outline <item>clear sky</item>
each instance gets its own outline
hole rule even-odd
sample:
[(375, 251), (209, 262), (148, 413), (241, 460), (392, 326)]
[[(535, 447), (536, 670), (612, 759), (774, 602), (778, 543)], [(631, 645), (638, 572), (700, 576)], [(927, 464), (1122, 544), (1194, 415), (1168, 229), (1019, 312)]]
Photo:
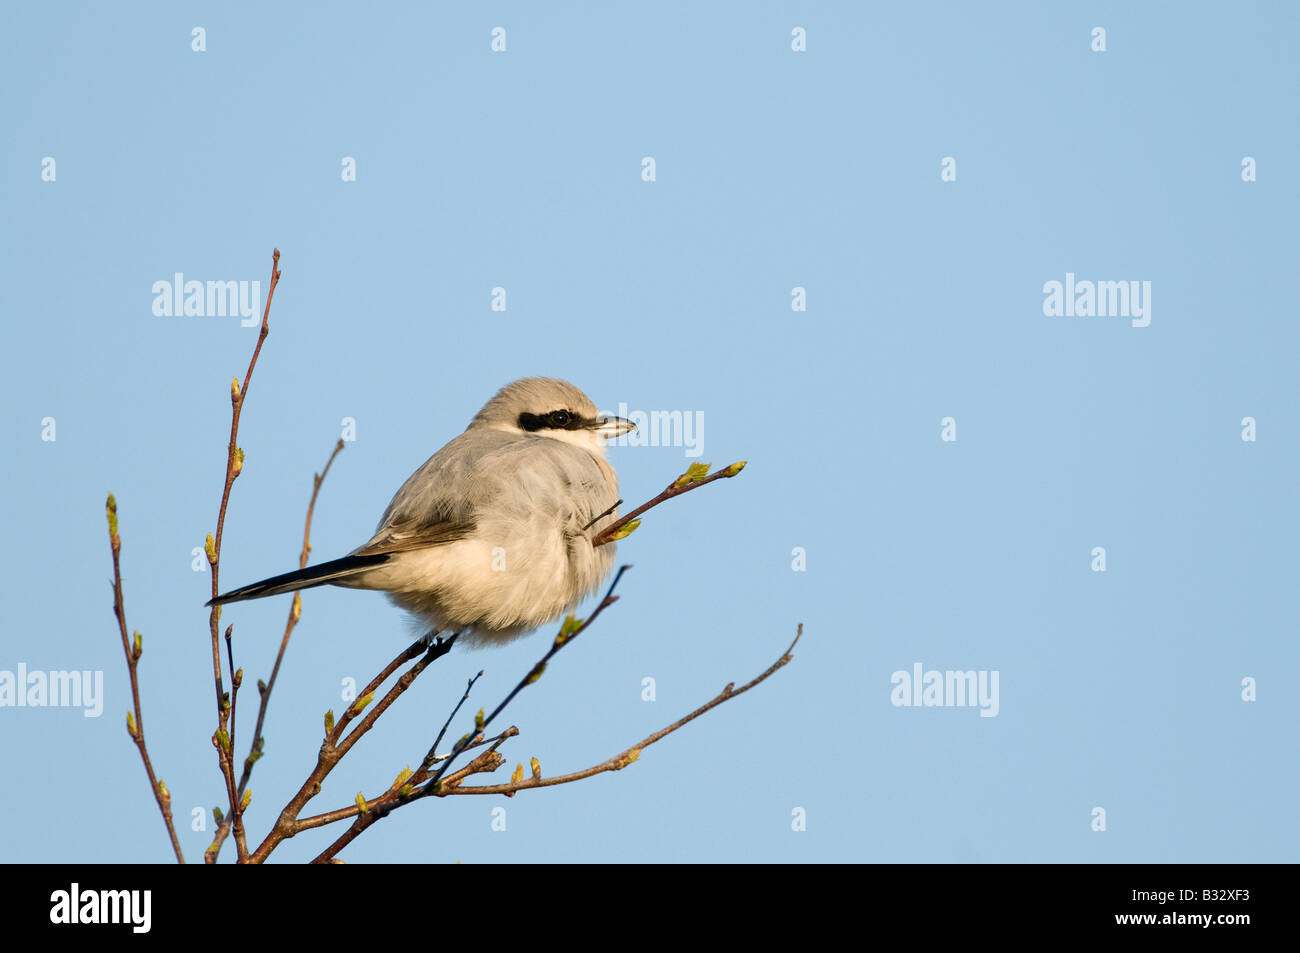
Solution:
[[(397, 486), (510, 379), (538, 374), (572, 379), (607, 412), (680, 412), (697, 425), (691, 445), (611, 447), (629, 506), (649, 498), (693, 462), (750, 461), (745, 473), (658, 508), (620, 548), (622, 599), (507, 711), (521, 730), (498, 777), (535, 755), (548, 775), (596, 764), (770, 664), (805, 623), (795, 661), (768, 682), (651, 748), (627, 771), (513, 797), (431, 799), (390, 816), (344, 852), (349, 861), (1278, 861), (1297, 860), (1296, 389), (1300, 6), (1279, 4), (390, 4), (5, 4), (0, 12), (0, 304), (6, 327), (1, 672), (101, 671), (102, 716), (67, 707), (0, 706), (5, 828), (0, 860), (166, 861), (170, 849), (123, 719), (130, 697), (110, 602), (105, 494), (118, 497), (129, 626), (144, 633), (143, 702), (153, 763), (171, 790), (186, 857), (199, 861), (223, 794), (214, 754), (207, 567), (193, 555), (215, 523), (228, 433), (230, 378), (243, 374), (257, 334), (236, 316), (167, 315), (156, 282), (262, 282), (279, 246), (284, 274), (240, 429), (247, 458), (225, 524), (222, 589), (295, 568), (311, 480), (350, 418), (355, 432), (323, 487), (313, 527), (314, 559), (333, 558), (366, 540)], [(263, 832), (314, 764), (324, 712), (401, 650), (410, 628), (380, 594), (319, 588), (306, 594), (253, 779), (249, 828)], [(313, 811), (376, 793), (421, 756), (470, 674), (485, 669), (470, 705), (492, 707), (549, 645), (549, 631), (495, 651), (455, 652), (428, 672), (330, 778)], [(291, 597), (227, 608), (248, 688), (269, 670)], [(973, 672), (989, 703), (914, 706), (929, 672)], [(276, 858), (306, 860), (327, 843), (319, 831), (286, 844)], [(236, 745), (246, 751), (256, 691), (245, 691)]]

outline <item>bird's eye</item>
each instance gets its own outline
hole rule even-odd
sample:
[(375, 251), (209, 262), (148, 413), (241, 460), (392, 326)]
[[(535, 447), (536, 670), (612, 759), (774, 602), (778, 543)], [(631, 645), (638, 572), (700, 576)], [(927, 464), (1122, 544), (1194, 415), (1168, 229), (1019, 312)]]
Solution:
[(567, 425), (571, 419), (570, 414), (566, 411), (561, 410), (550, 413), (551, 422), (558, 427), (563, 427)]

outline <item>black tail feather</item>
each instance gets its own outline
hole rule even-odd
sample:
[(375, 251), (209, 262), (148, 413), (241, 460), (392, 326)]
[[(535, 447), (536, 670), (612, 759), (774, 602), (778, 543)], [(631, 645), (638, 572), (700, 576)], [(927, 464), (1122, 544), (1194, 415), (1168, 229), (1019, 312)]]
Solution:
[(218, 596), (204, 604), (208, 607), (269, 596), (324, 585), (353, 575), (383, 563), (391, 556), (387, 553), (350, 555), (314, 566), (276, 576), (239, 588)]

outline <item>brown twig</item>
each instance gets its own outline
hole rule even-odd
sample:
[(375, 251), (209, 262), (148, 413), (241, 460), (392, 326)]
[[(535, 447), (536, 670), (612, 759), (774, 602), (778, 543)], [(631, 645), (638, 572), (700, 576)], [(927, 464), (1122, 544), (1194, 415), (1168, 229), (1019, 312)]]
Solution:
[[(402, 805), (428, 795), (443, 797), (459, 794), (496, 794), (511, 796), (521, 790), (569, 783), (610, 771), (620, 770), (639, 758), (641, 751), (714, 708), (756, 687), (792, 660), (792, 652), (803, 634), (800, 623), (793, 641), (781, 656), (763, 672), (738, 689), (731, 682), (713, 699), (633, 746), (599, 764), (580, 771), (549, 778), (541, 777), (539, 766), (534, 765), (532, 777), (499, 785), (463, 786), (461, 780), (475, 774), (493, 772), (507, 760), (497, 750), (501, 742), (519, 733), (513, 726), (492, 741), (491, 747), (459, 770), (445, 775), (451, 759), (461, 751), (488, 742), (481, 740), (481, 733), (489, 718), (477, 724), (472, 743), (456, 749), (446, 760), (439, 774), (417, 791), (410, 790), (418, 776), (399, 777), (385, 793), (376, 798), (300, 821), (300, 828), (317, 827), (352, 817), (356, 817), (353, 826), (311, 862), (320, 863), (333, 861), (340, 849), (353, 841), (364, 830)], [(536, 679), (529, 677), (500, 705), (494, 715), (527, 684)], [(550, 658), (565, 643), (558, 640), (546, 657)]]
[(594, 517), (586, 524), (582, 528), (584, 531), (590, 528), (602, 519), (614, 512), (624, 501), (620, 498), (603, 512)]
[(651, 500), (616, 520), (592, 538), (592, 547), (598, 547), (620, 539), (631, 533), (637, 526), (633, 526), (625, 532), (620, 532), (634, 522), (639, 525), (638, 517), (652, 508), (672, 498), (699, 488), (720, 479), (733, 477), (742, 471), (746, 465), (745, 460), (732, 464), (708, 476), (694, 476), (701, 468), (707, 474), (708, 464), (694, 464), (663, 491)]
[[(269, 702), (291, 634), (301, 615), (301, 602), (299, 594), (295, 593), (290, 609), (281, 643), (269, 678), (264, 687), (259, 684), (260, 705), (252, 742), (238, 786), (238, 791), (241, 797), (247, 786), (255, 763), (262, 754), (263, 746), (262, 730)], [(344, 448), (344, 442), (340, 437), (321, 472), (313, 475), (313, 486), (305, 521), (302, 550), (300, 554), (299, 569), (305, 569), (311, 551), (310, 532), (314, 510), (320, 489), (336, 457)]]
[[(298, 816), (307, 803), (319, 793), (322, 783), (338, 762), (362, 736), (368, 732), (376, 720), (406, 690), (428, 665), (449, 652), (455, 641), (455, 635), (427, 646), (423, 640), (418, 640), (391, 662), (371, 682), (338, 722), (330, 727), (319, 751), (317, 765), (297, 792), (281, 811), (276, 823), (261, 844), (248, 857), (248, 862), (263, 863), (278, 844), (300, 832)], [(385, 696), (345, 737), (341, 737), (345, 727), (354, 717), (368, 707), (374, 692), (399, 666), (423, 653), (423, 657), (403, 674)]]
[[(212, 569), (212, 597), (219, 595), (218, 574), (225, 518), (232, 486), (242, 468), (243, 452), (237, 446), (238, 428), (242, 409), (262, 345), (269, 332), (269, 313), (274, 293), (281, 275), (278, 265), (280, 252), (274, 248), (272, 272), (258, 338), (241, 388), (236, 379), (231, 383), (232, 419), (225, 476), (214, 538), (208, 548), (207, 556)], [(228, 730), (229, 702), (225, 692), (220, 653), (219, 623), (221, 611), (220, 606), (213, 606), (210, 613), (210, 627), (214, 684), (217, 705), (218, 727), (213, 737), (230, 807), (230, 818), (240, 859), (244, 859), (247, 854), (243, 841), (242, 798), (235, 783), (232, 756), (233, 741)]]
[(233, 742), (236, 731), (236, 715), (238, 691), (242, 684), (242, 669), (236, 669), (233, 658), (232, 634), (234, 625), (228, 625), (225, 631), (224, 638), (226, 649), (228, 667), (232, 673), (232, 679), (230, 697), (229, 720), (229, 734)]
[(469, 696), (474, 685), (484, 673), (482, 669), (474, 676), (468, 680), (466, 689), (462, 696), (450, 713), (421, 763), (420, 770), (427, 770), (440, 759), (436, 753), (437, 748), (441, 743), (452, 721)]
[[(360, 812), (359, 806), (355, 802), (346, 807), (297, 820), (296, 828), (298, 832), (354, 817)], [(490, 751), (494, 751), (506, 740), (519, 734), (519, 728), (512, 726), (499, 735), (489, 739), (479, 739), (469, 746), (466, 750), (490, 744)], [(368, 809), (382, 799), (400, 792), (402, 788), (408, 784), (412, 773), (408, 771), (399, 776), (383, 794), (370, 799), (364, 799)], [(443, 783), (452, 783), (468, 772), (478, 759), (470, 765), (448, 776)]]
[(206, 864), (215, 864), (221, 847), (230, 831), (230, 818), (221, 815), (218, 808), (214, 808), (214, 818), (218, 818), (218, 826), (213, 840), (204, 853), (204, 860)]
[[(260, 701), (254, 734), (237, 787), (237, 793), (242, 798), (249, 782), (254, 765), (264, 753), (264, 739), (262, 733), (271, 695), (285, 654), (290, 636), (301, 616), (301, 602), (299, 595), (295, 593), (280, 646), (268, 681), (258, 683)], [(299, 568), (305, 568), (311, 550), (310, 532), (313, 515), (320, 489), (336, 457), (344, 448), (344, 442), (340, 437), (321, 472), (313, 475), (313, 487), (306, 516)], [(204, 854), (208, 863), (214, 863), (221, 844), (229, 832), (232, 818), (226, 816), (219, 825), (212, 844)], [(232, 692), (231, 717), (231, 736), (234, 737), (236, 692)], [(228, 657), (230, 631), (228, 627), (227, 636)], [(228, 658), (228, 664), (234, 669), (233, 659)]]
[(138, 665), (142, 652), (142, 637), (136, 631), (133, 644), (129, 637), (126, 624), (120, 567), (120, 555), (121, 543), (118, 531), (117, 507), (114, 496), (110, 492), (106, 505), (114, 572), (114, 614), (118, 621), (130, 681), (134, 713), (128, 713), (128, 731), (135, 743), (142, 759), (151, 788), (159, 807), (178, 862), (185, 863), (172, 818), (170, 795), (164, 783), (155, 776), (145, 741), (138, 678)]
[(423, 766), (407, 780), (372, 802), (367, 802), (350, 827), (314, 859), (312, 863), (331, 862), (339, 852), (372, 825), (400, 807), (436, 792), (456, 758), (477, 742), (486, 728), (525, 687), (536, 682), (544, 672), (547, 664), (564, 646), (570, 644), (600, 616), (604, 609), (619, 600), (613, 593), (623, 575), (630, 566), (624, 565), (618, 570), (605, 596), (589, 618), (579, 624), (571, 615), (562, 626), (551, 647), (488, 717), (476, 717), (475, 730), (463, 736), (432, 773)]
[[(236, 735), (236, 710), (238, 693), (242, 683), (242, 668), (236, 669), (233, 658), (232, 635), (233, 625), (227, 625), (224, 637), (227, 653), (227, 660), (231, 673), (231, 689), (229, 693), (229, 726), (227, 734), (229, 741), (229, 747), (219, 752), (219, 760), (223, 768), (223, 775), (227, 772), (227, 768), (232, 765), (233, 747)], [(241, 821), (245, 804), (241, 799), (239, 812), (231, 814), (234, 822), (233, 828), (238, 856), (247, 856), (247, 848), (245, 832)], [(205, 863), (207, 858), (205, 851)]]
[(571, 643), (584, 631), (591, 626), (606, 608), (618, 601), (619, 597), (613, 594), (623, 575), (632, 566), (623, 564), (617, 572), (601, 602), (587, 619), (579, 623), (571, 617), (567, 619), (547, 653), (497, 706), (490, 715), (480, 721), (476, 718), (476, 732), (463, 737), (421, 790), (414, 794), (415, 799), (435, 792), (437, 786), (458, 754), (466, 749), (478, 734), (482, 733), (487, 727), (525, 687), (538, 681), (544, 672), (548, 663), (562, 648)]
[(761, 674), (738, 689), (734, 689), (734, 683), (728, 684), (721, 693), (689, 714), (647, 737), (637, 744), (601, 763), (580, 771), (543, 779), (538, 772), (532, 777), (504, 784), (465, 787), (460, 785), (450, 787), (445, 783), (435, 796), (497, 794), (511, 796), (518, 791), (568, 783), (606, 772), (620, 770), (639, 758), (641, 751), (717, 706), (755, 687), (788, 663), (793, 658), (792, 652), (802, 634), (801, 623), (794, 640), (780, 658)]
[[(369, 703), (370, 699), (378, 688), (400, 665), (417, 657), (423, 652), (436, 653), (433, 657), (435, 659), (449, 652), (457, 637), (453, 634), (449, 639), (441, 639), (430, 645), (422, 639), (416, 641), (392, 661), (377, 675), (365, 687), (354, 704), (350, 705), (327, 736), (327, 741), (337, 744), (347, 726)], [(353, 740), (348, 742), (349, 747), (356, 742)]]

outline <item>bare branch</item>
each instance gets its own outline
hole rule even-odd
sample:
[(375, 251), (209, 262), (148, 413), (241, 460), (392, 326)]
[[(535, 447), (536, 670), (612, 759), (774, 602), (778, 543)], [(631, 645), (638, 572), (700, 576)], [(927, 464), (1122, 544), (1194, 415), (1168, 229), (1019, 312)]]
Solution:
[(137, 631), (133, 641), (129, 638), (126, 624), (120, 567), (121, 540), (118, 531), (117, 507), (114, 497), (110, 492), (106, 505), (114, 574), (113, 590), (114, 596), (114, 613), (118, 622), (128, 669), (134, 712), (128, 714), (128, 731), (135, 743), (142, 759), (152, 792), (158, 804), (178, 862), (185, 863), (173, 822), (170, 804), (170, 795), (165, 784), (155, 776), (145, 740), (138, 676), (138, 665), (142, 652), (142, 638)]
[(622, 538), (634, 530), (635, 526), (625, 532), (620, 532), (634, 522), (639, 522), (638, 517), (652, 508), (668, 500), (701, 487), (720, 479), (733, 477), (742, 471), (746, 465), (745, 460), (732, 464), (708, 476), (692, 477), (699, 467), (707, 471), (708, 464), (694, 464), (663, 491), (651, 500), (615, 521), (595, 536), (592, 540), (592, 547), (599, 547)]
[[(207, 553), (212, 570), (212, 597), (219, 595), (218, 576), (224, 522), (232, 486), (242, 468), (243, 452), (237, 447), (238, 429), (242, 409), (262, 345), (269, 332), (269, 313), (274, 293), (281, 275), (278, 265), (280, 252), (274, 248), (272, 272), (258, 338), (241, 388), (237, 380), (231, 381), (232, 421), (227, 453), (227, 464), (215, 534)], [(219, 764), (226, 786), (232, 824), (240, 859), (246, 858), (242, 820), (243, 798), (236, 787), (232, 758), (233, 740), (227, 728), (230, 702), (225, 693), (220, 652), (219, 625), (221, 606), (212, 606), (210, 613), (210, 629), (214, 683), (219, 727), (212, 737), (217, 750)], [(219, 847), (219, 841), (215, 841), (208, 853), (215, 860), (214, 848)]]
[(396, 809), (435, 792), (457, 756), (475, 744), (486, 728), (525, 687), (536, 682), (544, 672), (547, 664), (564, 646), (569, 644), (595, 621), (607, 607), (619, 600), (613, 593), (623, 575), (630, 566), (624, 565), (618, 570), (604, 598), (586, 621), (578, 623), (571, 615), (563, 624), (550, 649), (487, 718), (476, 718), (475, 730), (461, 738), (432, 775), (423, 767), (412, 775), (407, 783), (371, 802), (367, 802), (351, 827), (314, 859), (312, 863), (330, 862), (345, 847), (370, 826)]
[(647, 737), (640, 742), (601, 763), (580, 771), (548, 778), (532, 777), (497, 785), (449, 787), (445, 781), (441, 791), (435, 792), (437, 796), (495, 794), (511, 796), (518, 791), (569, 783), (606, 772), (620, 770), (639, 758), (641, 751), (712, 709), (758, 685), (792, 660), (792, 652), (802, 634), (801, 623), (794, 640), (780, 658), (761, 674), (738, 689), (734, 689), (734, 683), (728, 684), (717, 696), (687, 715)]
[[(327, 734), (320, 748), (317, 765), (297, 792), (282, 810), (276, 823), (262, 843), (247, 859), (254, 863), (263, 863), (278, 844), (302, 830), (297, 817), (307, 803), (320, 792), (321, 784), (338, 762), (400, 695), (404, 693), (429, 664), (448, 653), (455, 642), (455, 635), (448, 639), (439, 640), (427, 646), (423, 640), (418, 640), (386, 666), (384, 670), (369, 683), (363, 692)], [(374, 692), (399, 666), (422, 653), (423, 657), (403, 674), (380, 702), (343, 738), (342, 733), (351, 720), (368, 707)]]
[[(355, 816), (361, 811), (355, 802), (343, 808), (299, 819), (296, 823), (297, 832), (326, 825)], [(382, 799), (400, 792), (408, 783), (411, 773), (408, 771), (399, 776), (384, 793), (373, 798), (365, 799), (368, 808)], [(512, 726), (496, 737), (489, 739), (481, 739), (470, 745), (470, 749), (484, 745), (490, 745), (493, 752), (506, 740), (519, 734), (518, 727)], [(447, 783), (469, 772), (468, 766), (443, 780)]]
[(484, 673), (481, 669), (474, 677), (468, 680), (466, 690), (459, 701), (452, 710), (429, 749), (421, 763), (420, 770), (426, 770), (436, 762), (444, 759), (438, 757), (436, 753), (437, 748), (441, 743), (453, 719), (468, 698), (473, 686)]
[[(281, 643), (268, 681), (258, 683), (260, 700), (256, 724), (237, 789), (238, 795), (242, 798), (247, 788), (254, 765), (264, 753), (264, 739), (262, 733), (271, 695), (286, 651), (289, 639), (301, 615), (301, 600), (299, 594), (294, 594)], [(313, 475), (313, 488), (307, 511), (299, 568), (305, 568), (311, 550), (310, 531), (314, 510), (320, 489), (336, 457), (344, 448), (344, 442), (340, 437), (321, 472)], [(233, 819), (229, 814), (221, 822), (215, 834), (213, 843), (204, 854), (208, 863), (215, 862), (221, 843), (227, 835)], [(230, 732), (232, 740), (235, 732), (235, 709), (238, 685), (232, 690)], [(229, 667), (235, 672), (233, 660), (230, 656), (230, 627), (226, 633)]]
[[(264, 687), (259, 683), (260, 704), (253, 738), (238, 786), (238, 793), (242, 796), (247, 787), (254, 765), (263, 753), (263, 726), (271, 694), (275, 685), (290, 637), (301, 615), (301, 601), (299, 593), (294, 594), (281, 643), (269, 678)], [(344, 442), (340, 437), (321, 472), (313, 476), (313, 488), (306, 516), (302, 549), (300, 554), (299, 569), (305, 568), (311, 551), (310, 533), (313, 514), (320, 489), (336, 457), (344, 448)]]
[(566, 620), (551, 647), (543, 657), (490, 714), (480, 722), (476, 722), (476, 732), (461, 739), (424, 787), (413, 795), (413, 799), (425, 796), (434, 792), (439, 782), (447, 772), (456, 756), (468, 748), (478, 734), (482, 733), (486, 728), (525, 687), (539, 680), (550, 660), (565, 646), (571, 643), (596, 620), (607, 607), (614, 604), (620, 598), (613, 594), (623, 575), (632, 566), (624, 565), (619, 568), (604, 597), (588, 619), (578, 624), (571, 616)]

